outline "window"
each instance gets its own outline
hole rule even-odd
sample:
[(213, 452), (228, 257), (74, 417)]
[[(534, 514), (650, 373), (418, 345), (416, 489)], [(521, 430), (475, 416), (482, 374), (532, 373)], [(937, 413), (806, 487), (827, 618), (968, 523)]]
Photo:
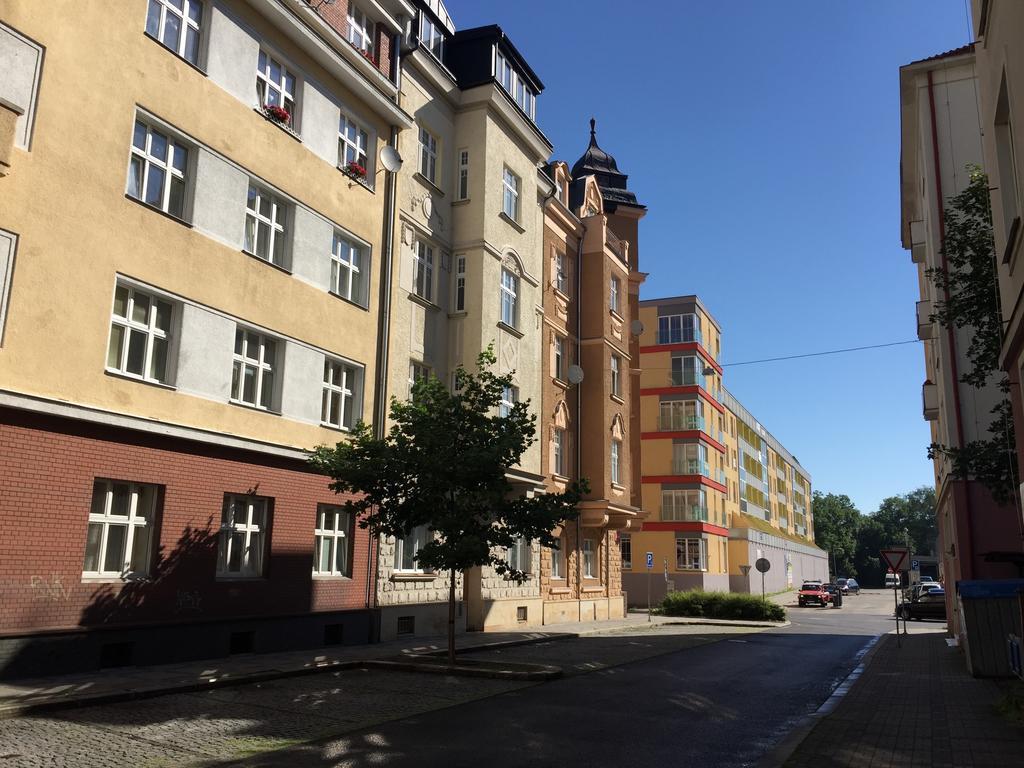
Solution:
[(203, 9), (200, 0), (149, 0), (146, 28), (146, 32), (178, 55), (195, 65), (198, 65), (200, 30)]
[(416, 382), (427, 379), (431, 376), (431, 368), (423, 363), (416, 361), (410, 361), (409, 386), (409, 396), (411, 400), (413, 396), (413, 389)]
[(555, 428), (553, 432), (552, 458), (553, 470), (554, 474), (562, 476), (566, 476), (566, 463), (565, 459), (566, 441), (566, 430), (559, 428)]
[(518, 277), (508, 270), (503, 268), (501, 274), (501, 321), (510, 327), (517, 328), (518, 310), (518, 292), (519, 282)]
[(704, 386), (703, 367), (697, 357), (691, 356), (674, 355), (671, 360), (671, 382), (673, 386)]
[(556, 251), (554, 262), (554, 269), (555, 273), (553, 279), (554, 287), (563, 293), (568, 294), (568, 272), (565, 254)]
[(263, 575), (269, 502), (269, 498), (243, 495), (226, 494), (222, 510), (222, 519), (218, 539), (217, 577), (259, 577)]
[(283, 202), (263, 188), (250, 184), (248, 189), (244, 247), (245, 251), (277, 266), (285, 267), (286, 224), (287, 208)]
[(621, 481), (620, 470), (621, 441), (613, 439), (611, 443), (611, 482), (618, 485)]
[(673, 448), (673, 474), (680, 475), (702, 475), (710, 477), (707, 447), (702, 443), (690, 442), (692, 443), (674, 443)]
[(509, 566), (513, 569), (529, 573), (531, 569), (532, 554), (529, 540), (521, 537), (511, 546), (507, 549), (507, 561)]
[(364, 52), (373, 54), (373, 39), (374, 23), (367, 18), (364, 12), (353, 3), (350, 3), (347, 16), (348, 28), (347, 38), (355, 47)]
[(1002, 204), (1002, 213), (1005, 236), (1009, 236), (1014, 221), (1019, 215), (1020, 196), (1017, 176), (1013, 128), (1011, 121), (1006, 78), (1004, 72), (997, 101), (994, 123), (996, 156), (999, 179), (999, 193)]
[(340, 118), (339, 125), (339, 158), (338, 163), (340, 167), (344, 168), (350, 163), (356, 163), (369, 173), (367, 154), (369, 143), (368, 132), (350, 117), (343, 113)]
[(267, 410), (273, 408), (275, 382), (277, 341), (253, 331), (236, 328), (231, 395), (232, 401)]
[(418, 553), (431, 537), (429, 526), (423, 525), (413, 528), (404, 538), (396, 538), (394, 568), (398, 571), (423, 572), (423, 568), (419, 564), (416, 559)]
[(509, 416), (513, 408), (518, 401), (518, 388), (513, 386), (503, 387), (501, 399), (499, 405), (499, 416), (504, 417)]
[(322, 504), (317, 507), (317, 519), (315, 531), (315, 544), (313, 574), (324, 576), (351, 576), (351, 543), (352, 518), (342, 507)]
[(173, 309), (170, 303), (135, 289), (117, 284), (115, 292), (107, 357), (107, 369), (151, 381), (167, 383), (169, 377), (167, 364)]
[(598, 578), (595, 541), (592, 539), (583, 539), (583, 576), (586, 578)]
[(707, 570), (707, 541), (702, 538), (688, 538), (676, 536), (676, 566), (678, 570)]
[(366, 249), (336, 231), (333, 237), (331, 260), (331, 290), (340, 297), (366, 307), (368, 303), (366, 258), (365, 257)]
[(705, 491), (697, 489), (662, 490), (662, 499), (661, 520), (676, 522), (708, 522), (708, 516)]
[(515, 222), (519, 222), (519, 205), (520, 183), (520, 178), (506, 167), (503, 172), (503, 213)]
[(127, 194), (132, 197), (180, 219), (184, 216), (188, 149), (176, 140), (136, 119), (134, 130), (127, 186)]
[(555, 335), (553, 341), (554, 364), (553, 368), (554, 378), (561, 380), (566, 380), (565, 363), (565, 354), (564, 350), (565, 344), (563, 337)]
[(659, 316), (658, 344), (689, 342), (701, 342), (702, 338), (700, 322), (700, 318), (694, 314), (687, 314), (683, 315)]
[(278, 106), (288, 111), (289, 117), (286, 123), (289, 127), (294, 127), (295, 117), (295, 106), (296, 78), (286, 67), (262, 50), (259, 53), (256, 87), (261, 107)]
[(428, 131), (421, 126), (419, 133), (420, 149), (420, 174), (432, 183), (436, 183), (437, 149), (437, 139)]
[(432, 301), (432, 292), (434, 261), (434, 252), (433, 247), (424, 241), (420, 240), (414, 253), (414, 293), (427, 301)]
[(524, 113), (532, 120), (535, 116), (535, 102), (536, 94), (513, 67), (507, 57), (501, 51), (496, 51), (495, 58), (495, 78), (504, 90), (509, 94)]
[(617, 355), (612, 354), (610, 360), (611, 382), (611, 394), (617, 397), (621, 397), (621, 358)]
[(565, 578), (564, 573), (564, 541), (559, 537), (558, 544), (558, 549), (550, 549), (551, 557), (551, 579), (556, 580), (561, 580)]
[(95, 577), (136, 577), (148, 575), (150, 569), (152, 536), (156, 521), (158, 486), (112, 480), (95, 479), (89, 516), (83, 575)]
[(660, 429), (673, 431), (690, 430), (703, 430), (705, 426), (704, 409), (703, 402), (699, 400), (677, 400), (677, 401), (660, 402)]
[(454, 312), (460, 312), (465, 311), (466, 285), (466, 256), (457, 256), (456, 261), (455, 283), (454, 296)]
[(620, 311), (619, 304), (620, 282), (619, 278), (613, 276), (610, 281), (610, 287), (609, 304), (610, 310), (617, 313)]
[(632, 570), (631, 547), (631, 535), (619, 533), (619, 540), (621, 560), (621, 566), (623, 570)]
[(322, 414), (321, 419), (324, 424), (343, 429), (351, 429), (359, 416), (357, 409), (359, 397), (361, 393), (361, 371), (354, 366), (326, 357), (324, 367), (324, 379), (322, 399)]
[(456, 200), (465, 200), (469, 197), (468, 193), (469, 151), (464, 149), (458, 152), (458, 181), (456, 195)]
[(440, 26), (427, 17), (427, 16), (422, 10), (420, 13), (420, 32), (419, 36), (421, 45), (433, 54), (438, 60), (442, 60), (443, 54), (444, 35)]

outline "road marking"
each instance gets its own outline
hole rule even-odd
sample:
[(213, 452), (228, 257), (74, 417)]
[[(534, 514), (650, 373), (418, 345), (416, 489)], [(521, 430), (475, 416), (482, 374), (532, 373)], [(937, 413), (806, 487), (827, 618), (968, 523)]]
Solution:
[(749, 642), (745, 640), (731, 639), (727, 641), (733, 643), (746, 643)]

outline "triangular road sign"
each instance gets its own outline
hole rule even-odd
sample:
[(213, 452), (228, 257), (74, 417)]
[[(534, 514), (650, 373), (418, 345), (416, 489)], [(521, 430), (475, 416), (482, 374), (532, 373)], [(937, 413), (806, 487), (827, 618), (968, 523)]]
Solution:
[(881, 556), (891, 572), (900, 572), (904, 567), (907, 561), (909, 554), (907, 549), (896, 549), (884, 549), (880, 551)]

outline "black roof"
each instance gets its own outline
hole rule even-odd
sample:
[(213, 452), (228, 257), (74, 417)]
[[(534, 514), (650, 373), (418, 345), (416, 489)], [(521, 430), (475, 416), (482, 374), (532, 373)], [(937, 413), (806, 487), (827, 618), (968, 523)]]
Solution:
[(466, 90), (493, 80), (491, 49), (492, 45), (498, 45), (520, 74), (538, 95), (545, 88), (539, 78), (503, 31), (499, 25), (488, 25), (480, 27), (456, 31), (447, 46), (445, 63), (456, 76), (461, 89)]
[(643, 208), (634, 194), (628, 188), (628, 176), (619, 170), (615, 158), (600, 148), (596, 138), (596, 121), (591, 117), (590, 124), (590, 141), (587, 149), (571, 168), (571, 175), (574, 181), (570, 192), (571, 198), (570, 203), (574, 210), (582, 204), (584, 185), (575, 182), (589, 175), (595, 176), (604, 202), (613, 210), (619, 204), (623, 204)]

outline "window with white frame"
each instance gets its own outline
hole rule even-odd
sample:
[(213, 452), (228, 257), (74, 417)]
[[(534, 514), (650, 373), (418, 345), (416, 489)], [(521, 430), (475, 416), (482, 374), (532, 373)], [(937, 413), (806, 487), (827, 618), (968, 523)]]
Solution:
[(458, 150), (458, 168), (456, 200), (464, 200), (468, 199), (469, 165), (469, 151), (465, 149)]
[(676, 565), (678, 570), (698, 570), (703, 571), (707, 570), (707, 541), (702, 538), (692, 538), (676, 536)]
[(218, 540), (217, 577), (257, 578), (263, 575), (270, 498), (235, 494), (225, 494)]
[(395, 547), (394, 567), (396, 571), (420, 572), (424, 570), (416, 559), (418, 552), (431, 540), (432, 535), (428, 525), (422, 525), (414, 528), (404, 537), (396, 538)]
[(553, 370), (554, 378), (564, 381), (566, 379), (565, 366), (565, 339), (557, 334), (553, 336), (553, 354), (554, 358), (553, 365)]
[(659, 317), (658, 343), (660, 344), (702, 341), (700, 319), (696, 314), (662, 316)]
[(244, 247), (245, 251), (277, 266), (286, 267), (286, 246), (288, 209), (285, 203), (265, 189), (250, 183), (248, 190), (245, 229)]
[(436, 184), (437, 154), (437, 138), (424, 127), (420, 127), (419, 133), (420, 153), (420, 172), (422, 176), (432, 183)]
[(134, 288), (122, 285), (116, 285), (106, 366), (109, 370), (150, 381), (168, 384), (168, 353), (171, 337), (173, 307), (171, 303)]
[(610, 358), (611, 388), (611, 394), (617, 397), (621, 397), (621, 359), (619, 355), (612, 354)]
[(622, 443), (620, 440), (613, 439), (611, 443), (611, 482), (617, 484), (621, 482), (620, 462)]
[(266, 410), (274, 408), (275, 382), (277, 370), (277, 341), (263, 334), (243, 328), (236, 328), (231, 394), (231, 401)]
[(531, 120), (535, 118), (535, 103), (536, 95), (534, 91), (525, 81), (522, 75), (514, 68), (506, 55), (500, 51), (495, 51), (495, 78), (502, 87), (513, 99), (516, 103)]
[(519, 222), (520, 206), (520, 178), (510, 170), (504, 167), (503, 174), (503, 206), (502, 211), (506, 216), (516, 222)]
[(702, 386), (705, 382), (703, 375), (703, 366), (696, 356), (673, 355), (671, 359), (671, 382), (673, 386)]
[(432, 372), (430, 367), (421, 362), (410, 360), (409, 377), (409, 396), (412, 400), (414, 387), (417, 382), (428, 379)]
[(516, 540), (514, 544), (507, 549), (507, 561), (509, 566), (513, 569), (528, 573), (532, 570), (532, 552), (529, 540), (521, 537)]
[(660, 402), (660, 429), (680, 431), (685, 430), (701, 430), (705, 429), (704, 409), (702, 401), (696, 399), (692, 400), (681, 400)]
[(582, 552), (583, 558), (583, 577), (594, 579), (598, 578), (598, 567), (596, 553), (597, 550), (596, 543), (593, 539), (584, 539)]
[(414, 255), (414, 279), (413, 290), (415, 294), (428, 301), (432, 301), (433, 294), (434, 250), (432, 246), (424, 241), (419, 239)]
[(137, 119), (134, 126), (129, 172), (126, 191), (127, 195), (180, 219), (184, 217), (188, 164), (188, 149), (181, 141)]
[(264, 109), (274, 106), (282, 108), (288, 113), (288, 119), (284, 122), (291, 127), (295, 126), (296, 84), (296, 77), (280, 62), (262, 49), (259, 53), (256, 83), (260, 107)]
[(89, 515), (83, 573), (86, 577), (121, 578), (148, 576), (150, 569), (153, 532), (156, 523), (158, 496), (158, 487), (154, 485), (103, 479), (95, 479)]
[(441, 26), (428, 17), (421, 9), (420, 14), (420, 29), (419, 38), (421, 46), (432, 53), (438, 60), (442, 60), (443, 56), (444, 34)]
[(518, 300), (519, 278), (507, 269), (503, 268), (501, 272), (501, 321), (512, 328), (516, 328), (518, 319)]
[(609, 306), (611, 311), (619, 313), (620, 309), (619, 303), (620, 287), (620, 278), (612, 276), (610, 281)]
[(554, 261), (554, 270), (553, 283), (555, 288), (565, 294), (568, 294), (568, 268), (566, 254), (556, 251)]
[(667, 489), (662, 491), (661, 520), (673, 522), (707, 522), (708, 516), (707, 504), (705, 491), (698, 489)]
[(619, 533), (619, 542), (621, 562), (621, 566), (623, 570), (632, 570), (631, 542), (631, 535), (627, 534)]
[(566, 476), (566, 458), (565, 454), (566, 448), (566, 430), (561, 428), (556, 427), (553, 431), (552, 456), (552, 468), (555, 475)]
[(564, 540), (559, 537), (558, 544), (558, 549), (550, 549), (551, 557), (551, 579), (556, 580), (562, 580), (565, 578), (564, 549)]
[(502, 388), (502, 393), (499, 405), (499, 416), (504, 417), (509, 416), (513, 408), (518, 401), (518, 388), (513, 386), (506, 386)]
[(325, 358), (322, 403), (322, 423), (341, 429), (351, 429), (359, 417), (357, 410), (360, 397), (362, 372), (355, 366), (330, 358)]
[(331, 290), (340, 297), (363, 306), (367, 306), (368, 293), (367, 288), (368, 271), (366, 263), (366, 247), (335, 231), (333, 238), (331, 260)]
[(351, 576), (352, 527), (352, 516), (339, 506), (320, 504), (317, 509), (317, 517), (315, 531), (315, 539), (313, 573), (320, 576)]
[(456, 256), (455, 284), (453, 294), (453, 311), (458, 312), (465, 311), (466, 305), (466, 256)]
[(346, 114), (342, 113), (339, 122), (339, 158), (338, 163), (339, 167), (345, 168), (351, 163), (355, 163), (368, 173), (368, 156), (369, 136), (368, 131)]
[(350, 3), (347, 15), (347, 40), (361, 51), (372, 54), (373, 50), (373, 40), (374, 24), (355, 3)]
[(149, 0), (146, 24), (146, 32), (165, 46), (194, 65), (198, 65), (200, 33), (203, 11), (203, 6), (201, 0)]

